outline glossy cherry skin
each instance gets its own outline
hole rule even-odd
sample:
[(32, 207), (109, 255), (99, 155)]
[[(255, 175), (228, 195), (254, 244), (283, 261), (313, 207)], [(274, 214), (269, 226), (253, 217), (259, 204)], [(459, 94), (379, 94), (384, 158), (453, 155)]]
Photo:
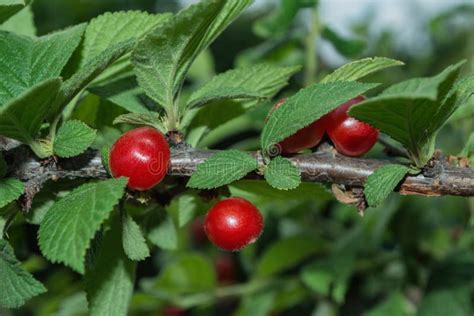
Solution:
[(239, 250), (251, 243), (255, 242), (263, 231), (263, 218), (258, 209), (250, 202), (242, 198), (228, 198), (217, 203), (210, 209), (206, 216), (204, 226), (208, 238), (217, 246), (225, 250), (234, 251)]
[(343, 104), (325, 116), (326, 130), (330, 139), (334, 144), (338, 152), (346, 156), (357, 157), (362, 155), (370, 150), (374, 146), (378, 139), (379, 131), (366, 123), (359, 121), (352, 117), (348, 116), (347, 112), (350, 107), (365, 100), (367, 98), (363, 96), (359, 96)]
[[(325, 132), (324, 120), (320, 119), (305, 127), (294, 134), (288, 137), (282, 141), (278, 144), (280, 149), (281, 153), (286, 154), (296, 153), (300, 151), (314, 147), (319, 144), (323, 137)], [(287, 99), (282, 99), (271, 109), (269, 116), (274, 111), (280, 107)]]
[(141, 191), (150, 189), (163, 180), (167, 172), (170, 159), (170, 151), (168, 143), (162, 134), (154, 128), (148, 127), (142, 127), (125, 132), (113, 145), (110, 152), (109, 162), (111, 174), (115, 177), (128, 177), (128, 188)]

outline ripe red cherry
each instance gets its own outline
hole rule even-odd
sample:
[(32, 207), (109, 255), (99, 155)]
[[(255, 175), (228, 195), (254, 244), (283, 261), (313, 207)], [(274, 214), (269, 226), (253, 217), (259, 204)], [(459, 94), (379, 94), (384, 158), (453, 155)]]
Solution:
[(142, 127), (127, 132), (120, 137), (113, 145), (110, 152), (109, 165), (113, 177), (128, 177), (128, 187), (132, 189), (143, 191), (151, 188), (160, 182), (166, 174), (168, 168), (170, 157), (170, 151), (169, 146), (164, 137), (160, 132), (153, 128), (149, 127)]
[(366, 123), (359, 121), (352, 117), (348, 116), (347, 112), (350, 107), (360, 102), (364, 101), (367, 98), (363, 96), (359, 96), (343, 104), (325, 116), (326, 130), (330, 139), (332, 140), (338, 152), (347, 156), (357, 157), (362, 155), (370, 150), (377, 141), (379, 131)]
[(216, 246), (226, 250), (236, 251), (251, 243), (255, 242), (262, 232), (263, 228), (263, 219), (258, 209), (250, 202), (242, 198), (229, 198), (219, 202), (211, 208), (207, 214), (204, 225), (207, 236)]
[[(288, 137), (282, 141), (278, 144), (280, 148), (281, 152), (285, 154), (296, 153), (300, 151), (314, 147), (319, 144), (323, 137), (325, 132), (325, 128), (324, 121), (320, 119), (305, 127), (294, 134)], [(274, 106), (270, 112), (269, 116), (284, 103), (287, 99), (282, 99), (276, 104)]]

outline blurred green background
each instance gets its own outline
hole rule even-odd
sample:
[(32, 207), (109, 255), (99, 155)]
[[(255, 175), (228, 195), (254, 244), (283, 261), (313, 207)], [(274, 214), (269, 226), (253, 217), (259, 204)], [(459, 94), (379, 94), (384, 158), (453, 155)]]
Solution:
[[(353, 207), (340, 204), (324, 191), (306, 183), (295, 193), (269, 194), (270, 189), (250, 181), (242, 181), (228, 187), (231, 194), (242, 196), (257, 204), (266, 217), (266, 230), (259, 242), (238, 253), (223, 253), (208, 243), (199, 228), (199, 220), (176, 232), (175, 243), (162, 245), (163, 250), (154, 250), (152, 258), (138, 265), (136, 289), (129, 315), (315, 315), (371, 315), (472, 316), (474, 295), (474, 200), (470, 198), (438, 197), (428, 198), (393, 195), (380, 207), (368, 210), (362, 218)], [(394, 68), (370, 77), (368, 81), (390, 84), (408, 78), (435, 74), (448, 65), (463, 59), (469, 60), (464, 73), (474, 72), (474, 5), (469, 1), (401, 1), (268, 0), (259, 1), (221, 36), (196, 62), (186, 83), (186, 89), (199, 86), (217, 73), (236, 67), (264, 61), (281, 65), (303, 65), (302, 70), (281, 94), (290, 95), (302, 87), (316, 81), (335, 68), (349, 61), (369, 56), (383, 56), (402, 60), (407, 66)], [(36, 227), (30, 225), (26, 230), (17, 225), (10, 232), (19, 259), (47, 285), (49, 292), (30, 301), (27, 306), (15, 311), (0, 311), (0, 315), (85, 315), (85, 297), (78, 276), (61, 266), (48, 264), (41, 256), (35, 243)], [(258, 136), (271, 103), (260, 105), (247, 112), (237, 104), (233, 107), (209, 106), (200, 111), (190, 124), (188, 141), (197, 147), (258, 149)], [(33, 5), (34, 19), (38, 35), (86, 21), (106, 11), (141, 10), (152, 12), (175, 11), (191, 1), (115, 0), (79, 0), (73, 1), (35, 0)], [(450, 154), (460, 154), (474, 129), (474, 101), (459, 110), (441, 133), (437, 147)], [(122, 132), (109, 122), (124, 110), (110, 104), (92, 116), (88, 110), (92, 94), (72, 113), (101, 131), (97, 147), (110, 142)], [(189, 192), (173, 200), (169, 208), (190, 208), (197, 214), (204, 214), (211, 202)], [(384, 158), (381, 146), (377, 146), (368, 156)], [(40, 196), (30, 220), (44, 209)], [(135, 205), (126, 206), (139, 217), (144, 213)], [(62, 183), (60, 189), (67, 192), (68, 186)], [(180, 302), (179, 310), (171, 308)], [(51, 191), (58, 190), (51, 184)]]

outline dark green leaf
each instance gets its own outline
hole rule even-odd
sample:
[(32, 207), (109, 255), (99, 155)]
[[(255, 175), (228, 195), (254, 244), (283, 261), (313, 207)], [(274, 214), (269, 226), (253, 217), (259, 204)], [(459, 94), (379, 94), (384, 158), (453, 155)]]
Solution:
[(92, 129), (82, 122), (77, 120), (72, 120), (64, 123), (58, 131), (54, 140), (53, 146), (53, 150), (54, 154), (60, 157), (65, 158), (76, 156), (84, 152), (93, 142), (96, 136), (96, 130)]
[(0, 179), (0, 208), (4, 207), (5, 206), (15, 200), (19, 198), (24, 191), (24, 185), (20, 180), (14, 179), (6, 178), (4, 179)]
[(1, 153), (0, 151), (0, 178), (3, 178), (6, 174), (7, 170), (7, 166), (2, 154)]
[(4, 22), (21, 10), (30, 3), (30, 0), (3, 0), (1, 1), (0, 2), (0, 24)]

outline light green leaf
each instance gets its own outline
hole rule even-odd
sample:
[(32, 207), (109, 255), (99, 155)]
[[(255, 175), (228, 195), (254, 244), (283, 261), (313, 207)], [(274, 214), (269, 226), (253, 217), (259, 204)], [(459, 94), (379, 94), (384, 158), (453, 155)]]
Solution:
[(40, 225), (39, 234), (39, 243), (41, 251), (47, 258), (53, 262), (61, 262), (80, 273), (84, 273), (84, 265), (85, 255), (92, 239), (103, 222), (109, 215), (122, 196), (127, 182), (127, 178), (119, 178), (93, 183), (83, 184), (64, 197), (59, 200), (49, 209)]
[(319, 251), (321, 247), (318, 241), (304, 236), (296, 236), (286, 239), (277, 241), (265, 250), (258, 263), (257, 262), (256, 273), (260, 276), (268, 276), (279, 273), (299, 263), (305, 259)]
[(437, 132), (454, 111), (456, 107), (455, 99), (448, 97), (448, 93), (452, 87), (463, 63), (463, 61), (446, 69), (441, 73), (433, 77), (427, 78), (417, 78), (408, 80), (395, 85), (387, 89), (380, 96), (365, 101), (352, 107), (349, 111), (350, 115), (377, 128), (405, 146), (417, 167), (423, 167), (432, 156), (434, 149), (434, 141)]
[(62, 111), (67, 104), (85, 88), (98, 76), (106, 70), (111, 65), (120, 58), (132, 50), (135, 42), (130, 40), (115, 45), (109, 48), (104, 52), (91, 60), (76, 72), (72, 77), (65, 81), (58, 96), (55, 101), (52, 107), (51, 115), (55, 116)]
[(321, 82), (322, 83), (334, 82), (339, 81), (355, 81), (375, 72), (391, 67), (404, 65), (403, 62), (383, 57), (373, 57), (359, 60), (345, 65), (337, 69), (332, 73), (326, 76)]
[(420, 316), (443, 316), (449, 314), (449, 315), (466, 316), (472, 316), (473, 310), (471, 300), (471, 295), (470, 286), (451, 286), (434, 290), (426, 293), (419, 307), (417, 315)]
[(31, 5), (28, 5), (13, 16), (7, 20), (7, 21), (0, 25), (0, 30), (2, 30), (16, 33), (17, 34), (25, 35), (33, 37), (36, 36), (36, 28), (34, 24), (33, 14), (32, 10)]
[(135, 276), (136, 263), (127, 258), (122, 248), (120, 222), (114, 219), (111, 229), (107, 232), (101, 245), (97, 260), (92, 268), (88, 269), (85, 277), (86, 281), (86, 288), (89, 305), (89, 315), (94, 316), (124, 316), (128, 315), (128, 308), (133, 292)]
[(202, 199), (197, 196), (190, 193), (185, 193), (173, 199), (167, 208), (167, 211), (173, 219), (174, 222), (177, 227), (181, 228), (185, 226), (197, 215), (198, 209), (202, 203)]
[(374, 207), (382, 203), (403, 179), (410, 170), (407, 166), (396, 164), (388, 164), (390, 165), (385, 165), (377, 169), (375, 172), (368, 176), (367, 181), (364, 187), (364, 193), (367, 200), (369, 206)]
[(355, 82), (331, 82), (333, 83), (315, 84), (301, 90), (293, 96), (288, 98), (284, 104), (274, 111), (268, 120), (262, 132), (261, 139), (262, 148), (268, 152), (271, 146), (294, 134), (299, 130), (310, 124), (337, 107), (341, 104), (359, 95), (378, 85), (375, 84), (366, 84)]
[(29, 143), (34, 140), (48, 112), (51, 103), (56, 96), (60, 88), (61, 82), (59, 78), (57, 79), (49, 79), (29, 89), (0, 108), (0, 135), (6, 136), (26, 143)]
[(133, 39), (137, 39), (158, 25), (162, 23), (171, 17), (170, 13), (160, 14), (149, 14), (145, 12), (137, 11), (121, 11), (117, 12), (107, 12), (95, 18), (90, 21), (85, 32), (83, 45), (81, 66), (83, 66), (95, 58), (99, 56), (108, 49), (119, 43)]
[(5, 240), (0, 239), (0, 278), (3, 282), (0, 282), (0, 306), (7, 308), (16, 308), (21, 306), (28, 300), (33, 297), (46, 292), (46, 288), (39, 282), (28, 272), (21, 267), (21, 264), (15, 257), (13, 249)]
[(59, 77), (62, 70), (79, 44), (86, 25), (82, 24), (38, 38), (33, 38), (3, 31), (0, 31), (0, 56), (2, 56), (2, 71), (0, 75), (0, 106), (20, 95), (24, 91), (48, 79)]
[(128, 258), (135, 261), (140, 261), (150, 256), (150, 252), (145, 239), (139, 225), (134, 221), (132, 217), (125, 212), (123, 212), (122, 221), (122, 237), (123, 249)]
[(87, 90), (119, 106), (132, 113), (147, 113), (151, 110), (158, 110), (156, 103), (146, 96), (142, 89), (137, 84), (135, 76), (128, 76), (112, 81), (108, 81), (102, 85), (95, 85)]
[(81, 291), (82, 292), (77, 292), (63, 299), (62, 300), (58, 309), (56, 316), (70, 316), (87, 315), (88, 311), (88, 304), (85, 292)]
[(301, 182), (301, 178), (299, 169), (289, 160), (280, 156), (277, 156), (270, 162), (265, 170), (264, 176), (266, 181), (273, 187), (280, 190), (289, 190), (297, 188)]
[(4, 22), (21, 10), (30, 3), (30, 0), (0, 0), (0, 24)]
[(191, 65), (198, 55), (250, 4), (251, 0), (206, 0), (182, 10), (165, 24), (157, 28), (138, 43), (132, 55), (132, 60), (139, 84), (152, 99), (169, 111), (173, 108), (177, 94)]
[(82, 122), (77, 120), (72, 120), (66, 122), (60, 127), (54, 140), (53, 146), (53, 150), (54, 154), (60, 157), (65, 158), (76, 156), (84, 152), (93, 142), (95, 138), (96, 134), (96, 130), (92, 129)]
[(202, 163), (198, 165), (196, 170), (188, 181), (187, 186), (191, 188), (208, 189), (216, 188), (225, 185), (242, 178), (257, 168), (257, 162), (256, 158), (247, 153), (236, 150), (229, 150), (220, 152), (212, 156)]
[(162, 123), (161, 117), (159, 113), (153, 112), (149, 112), (145, 113), (131, 113), (123, 114), (119, 116), (114, 119), (113, 124), (117, 124), (121, 123), (135, 125), (141, 125), (154, 127), (163, 133), (166, 133), (165, 128)]
[(178, 247), (178, 233), (177, 228), (171, 216), (166, 216), (165, 220), (162, 220), (160, 224), (152, 229), (150, 231), (147, 236), (150, 241), (155, 245), (162, 249), (171, 250), (176, 250)]
[(188, 253), (182, 255), (177, 259), (165, 266), (156, 281), (152, 280), (143, 283), (144, 292), (151, 292), (159, 295), (163, 297), (177, 297), (174, 295), (197, 293), (214, 289), (216, 285), (216, 278), (214, 265), (208, 258), (199, 254)]
[(279, 190), (272, 187), (265, 181), (255, 180), (240, 180), (229, 185), (229, 189), (233, 197), (234, 196), (238, 196), (243, 197), (251, 201), (273, 202), (288, 201), (303, 201), (313, 200), (321, 201), (330, 200), (334, 197), (321, 184), (305, 182), (301, 183), (296, 189), (287, 191)]
[(0, 208), (4, 207), (5, 206), (15, 200), (19, 198), (24, 191), (24, 184), (20, 181), (16, 179), (13, 179), (8, 178), (4, 179), (0, 179)]
[(393, 316), (405, 316), (414, 314), (412, 309), (414, 309), (408, 299), (400, 292), (396, 291), (388, 296), (388, 298), (368, 311), (369, 312), (364, 313), (364, 316), (384, 316), (388, 315)]
[(216, 76), (210, 81), (193, 93), (187, 103), (188, 108), (198, 107), (207, 103), (218, 100), (227, 99), (263, 99), (270, 98), (288, 83), (289, 78), (294, 74), (299, 71), (300, 67), (279, 67), (268, 64), (260, 64), (227, 71), (222, 74)]

